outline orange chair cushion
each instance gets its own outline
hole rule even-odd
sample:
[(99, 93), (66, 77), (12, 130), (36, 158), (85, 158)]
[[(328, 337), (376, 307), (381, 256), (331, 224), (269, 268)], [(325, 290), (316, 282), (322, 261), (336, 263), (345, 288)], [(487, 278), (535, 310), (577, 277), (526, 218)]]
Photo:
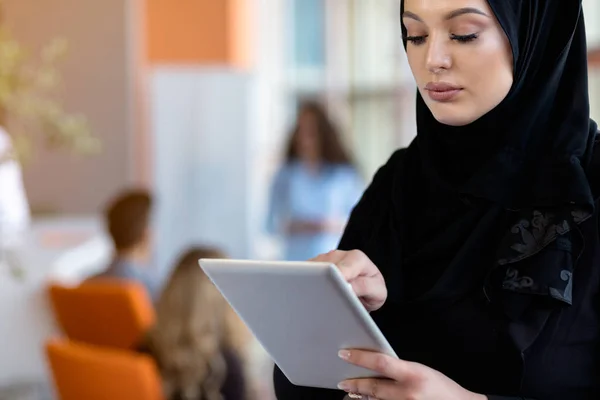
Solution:
[(104, 279), (87, 282), (75, 287), (62, 286), (58, 284), (52, 284), (49, 289), (51, 300), (57, 320), (65, 334), (72, 340), (102, 346), (107, 346), (125, 349), (131, 349), (139, 345), (143, 340), (144, 335), (154, 322), (155, 316), (153, 306), (145, 289), (140, 283), (118, 280)]
[(159, 373), (154, 362), (150, 357), (127, 350), (106, 348), (78, 343), (67, 340), (55, 340), (49, 341), (46, 345), (46, 350), (54, 381), (56, 390), (60, 400), (164, 400)]

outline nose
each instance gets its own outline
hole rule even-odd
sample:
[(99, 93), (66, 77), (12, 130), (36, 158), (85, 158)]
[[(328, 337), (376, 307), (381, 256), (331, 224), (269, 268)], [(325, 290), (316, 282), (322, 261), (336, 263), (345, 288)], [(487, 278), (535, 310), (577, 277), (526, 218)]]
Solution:
[(449, 44), (447, 40), (444, 40), (443, 35), (431, 35), (427, 44), (428, 45), (426, 57), (426, 66), (429, 71), (434, 74), (438, 74), (452, 67), (452, 61), (448, 47)]

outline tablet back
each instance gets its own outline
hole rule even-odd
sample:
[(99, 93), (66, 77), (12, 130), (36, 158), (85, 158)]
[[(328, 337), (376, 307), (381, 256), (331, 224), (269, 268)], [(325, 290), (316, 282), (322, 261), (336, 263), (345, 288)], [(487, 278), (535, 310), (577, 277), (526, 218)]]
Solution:
[(337, 354), (340, 349), (357, 348), (378, 351), (395, 356), (394, 351), (335, 266), (327, 263), (297, 262), (269, 262), (234, 260), (203, 260), (199, 264), (290, 381), (296, 385), (336, 389), (338, 383), (346, 379), (377, 376), (371, 371), (350, 365), (338, 358)]

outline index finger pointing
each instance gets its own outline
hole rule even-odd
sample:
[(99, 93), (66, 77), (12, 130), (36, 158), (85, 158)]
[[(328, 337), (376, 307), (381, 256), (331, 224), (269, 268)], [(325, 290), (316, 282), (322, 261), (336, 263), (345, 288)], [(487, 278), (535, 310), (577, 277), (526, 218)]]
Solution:
[(347, 282), (349, 282), (361, 276), (368, 277), (377, 275), (378, 271), (363, 252), (356, 250), (349, 251), (335, 250), (328, 253), (320, 255), (310, 260), (316, 262), (325, 262), (334, 264), (340, 271)]
[(337, 265), (346, 280), (351, 281), (360, 276), (369, 277), (374, 276), (379, 272), (370, 261), (366, 255), (360, 251), (355, 250), (346, 253), (344, 258), (340, 260)]
[(311, 259), (308, 261), (317, 262), (322, 262), (331, 263), (336, 265), (342, 260), (346, 257), (347, 252), (339, 250), (333, 250), (327, 253), (318, 255), (318, 256)]

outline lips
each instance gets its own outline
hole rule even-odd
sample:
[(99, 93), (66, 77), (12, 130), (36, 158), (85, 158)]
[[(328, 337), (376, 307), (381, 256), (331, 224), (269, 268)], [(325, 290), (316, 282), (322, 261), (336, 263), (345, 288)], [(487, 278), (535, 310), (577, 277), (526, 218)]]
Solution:
[(440, 102), (446, 102), (450, 101), (456, 97), (463, 89), (462, 88), (452, 84), (444, 82), (430, 82), (424, 88), (427, 93), (432, 100)]

